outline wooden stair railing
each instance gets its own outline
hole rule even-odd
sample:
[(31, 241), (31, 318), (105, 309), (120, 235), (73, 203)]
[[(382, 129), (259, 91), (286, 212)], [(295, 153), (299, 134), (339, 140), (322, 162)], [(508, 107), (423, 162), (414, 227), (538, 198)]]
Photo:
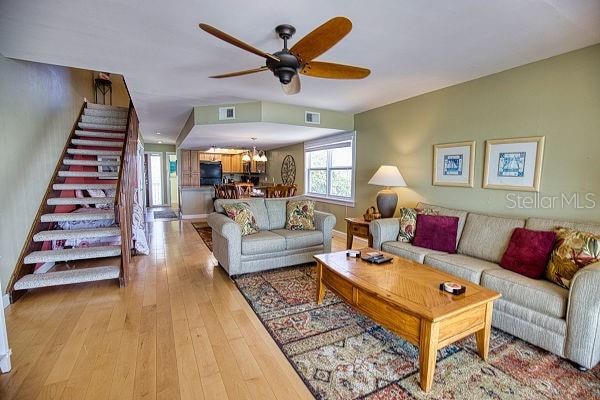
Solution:
[(47, 204), (47, 200), (60, 192), (53, 189), (53, 185), (57, 180), (59, 172), (69, 168), (62, 163), (65, 157), (72, 141), (76, 136), (75, 132), (88, 102), (83, 102), (78, 115), (73, 125), (62, 152), (57, 161), (57, 163), (39, 207), (18, 258), (15, 269), (7, 285), (7, 290), (11, 304), (24, 294), (24, 291), (14, 291), (14, 284), (22, 277), (33, 272), (35, 264), (25, 264), (24, 259), (30, 252), (42, 249), (43, 242), (33, 242), (33, 236), (43, 230), (47, 230), (53, 224), (40, 222), (41, 215), (53, 212), (56, 206)]
[(130, 265), (132, 245), (132, 222), (133, 206), (135, 195), (135, 185), (137, 181), (137, 165), (136, 161), (137, 151), (137, 144), (139, 132), (139, 121), (133, 104), (130, 101), (127, 123), (127, 130), (121, 156), (121, 165), (115, 198), (115, 222), (119, 225), (121, 232), (121, 273), (120, 282), (122, 286), (125, 286), (130, 278)]

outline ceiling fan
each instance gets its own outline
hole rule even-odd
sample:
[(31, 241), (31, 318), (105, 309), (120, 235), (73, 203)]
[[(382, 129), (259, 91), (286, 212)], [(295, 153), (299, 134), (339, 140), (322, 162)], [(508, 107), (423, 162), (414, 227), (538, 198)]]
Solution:
[(318, 27), (288, 49), (288, 41), (297, 30), (292, 26), (285, 24), (277, 26), (275, 30), (284, 43), (283, 49), (271, 54), (260, 50), (209, 25), (203, 23), (199, 24), (200, 28), (210, 34), (235, 46), (265, 58), (266, 64), (258, 68), (211, 76), (211, 78), (225, 78), (245, 75), (270, 70), (280, 80), (284, 92), (289, 95), (299, 93), (301, 88), (299, 74), (315, 77), (333, 79), (361, 79), (367, 77), (370, 73), (370, 69), (348, 65), (313, 60), (331, 48), (350, 32), (352, 24), (348, 18), (342, 17), (335, 17)]

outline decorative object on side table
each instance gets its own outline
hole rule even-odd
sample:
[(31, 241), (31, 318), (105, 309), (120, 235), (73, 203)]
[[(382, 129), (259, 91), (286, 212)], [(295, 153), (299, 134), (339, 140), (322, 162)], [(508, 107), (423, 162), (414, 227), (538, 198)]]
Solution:
[(474, 141), (463, 142), (434, 145), (433, 166), (433, 173), (432, 184), (438, 186), (450, 186), (473, 187), (474, 177), (474, 169), (476, 142)]
[(530, 137), (494, 140), (487, 140), (486, 144), (483, 187), (490, 189), (514, 190), (523, 191), (534, 191), (538, 193), (540, 186), (543, 156), (545, 138), (541, 136), (536, 137)]
[(384, 186), (386, 188), (379, 191), (377, 195), (377, 206), (382, 218), (388, 218), (393, 217), (397, 205), (398, 199), (397, 193), (389, 188), (394, 187), (405, 187), (407, 186), (400, 172), (396, 166), (382, 165), (373, 176), (368, 183), (374, 185)]
[(295, 181), (296, 171), (296, 167), (294, 157), (288, 154), (284, 157), (281, 168), (281, 177), (283, 185), (293, 185)]
[(381, 214), (376, 211), (375, 207), (371, 206), (366, 211), (364, 215), (363, 213), (363, 217), (366, 222), (369, 222), (375, 219), (377, 219), (381, 218)]
[(353, 242), (353, 237), (357, 236), (368, 240), (368, 246), (372, 247), (373, 238), (369, 230), (369, 223), (362, 218), (357, 218), (347, 217), (345, 219), (347, 223), (347, 239), (346, 248), (351, 250)]

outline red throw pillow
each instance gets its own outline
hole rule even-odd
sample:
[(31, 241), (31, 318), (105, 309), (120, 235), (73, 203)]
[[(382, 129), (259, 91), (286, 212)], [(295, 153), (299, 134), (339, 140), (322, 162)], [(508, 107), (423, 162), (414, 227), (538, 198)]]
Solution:
[(418, 214), (416, 224), (415, 235), (412, 244), (417, 246), (449, 253), (456, 253), (456, 242), (459, 217)]
[(515, 228), (513, 232), (508, 246), (501, 260), (500, 265), (504, 268), (536, 280), (543, 277), (551, 254), (554, 248), (556, 237), (556, 233), (551, 231), (538, 231), (521, 228)]

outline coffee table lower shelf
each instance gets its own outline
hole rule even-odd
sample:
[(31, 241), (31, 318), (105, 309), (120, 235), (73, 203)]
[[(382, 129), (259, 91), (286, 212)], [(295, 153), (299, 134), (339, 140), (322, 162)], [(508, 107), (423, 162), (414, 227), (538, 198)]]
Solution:
[(317, 284), (316, 300), (317, 304), (322, 304), (326, 286), (355, 308), (380, 324), (419, 348), (420, 386), (426, 392), (431, 390), (436, 362), (437, 350), (457, 341), (471, 334), (475, 334), (479, 356), (487, 361), (492, 320), (493, 300), (455, 311), (439, 319), (429, 320), (408, 312), (387, 301), (384, 297), (358, 286), (325, 266), (321, 262), (317, 262), (317, 272), (316, 276)]

